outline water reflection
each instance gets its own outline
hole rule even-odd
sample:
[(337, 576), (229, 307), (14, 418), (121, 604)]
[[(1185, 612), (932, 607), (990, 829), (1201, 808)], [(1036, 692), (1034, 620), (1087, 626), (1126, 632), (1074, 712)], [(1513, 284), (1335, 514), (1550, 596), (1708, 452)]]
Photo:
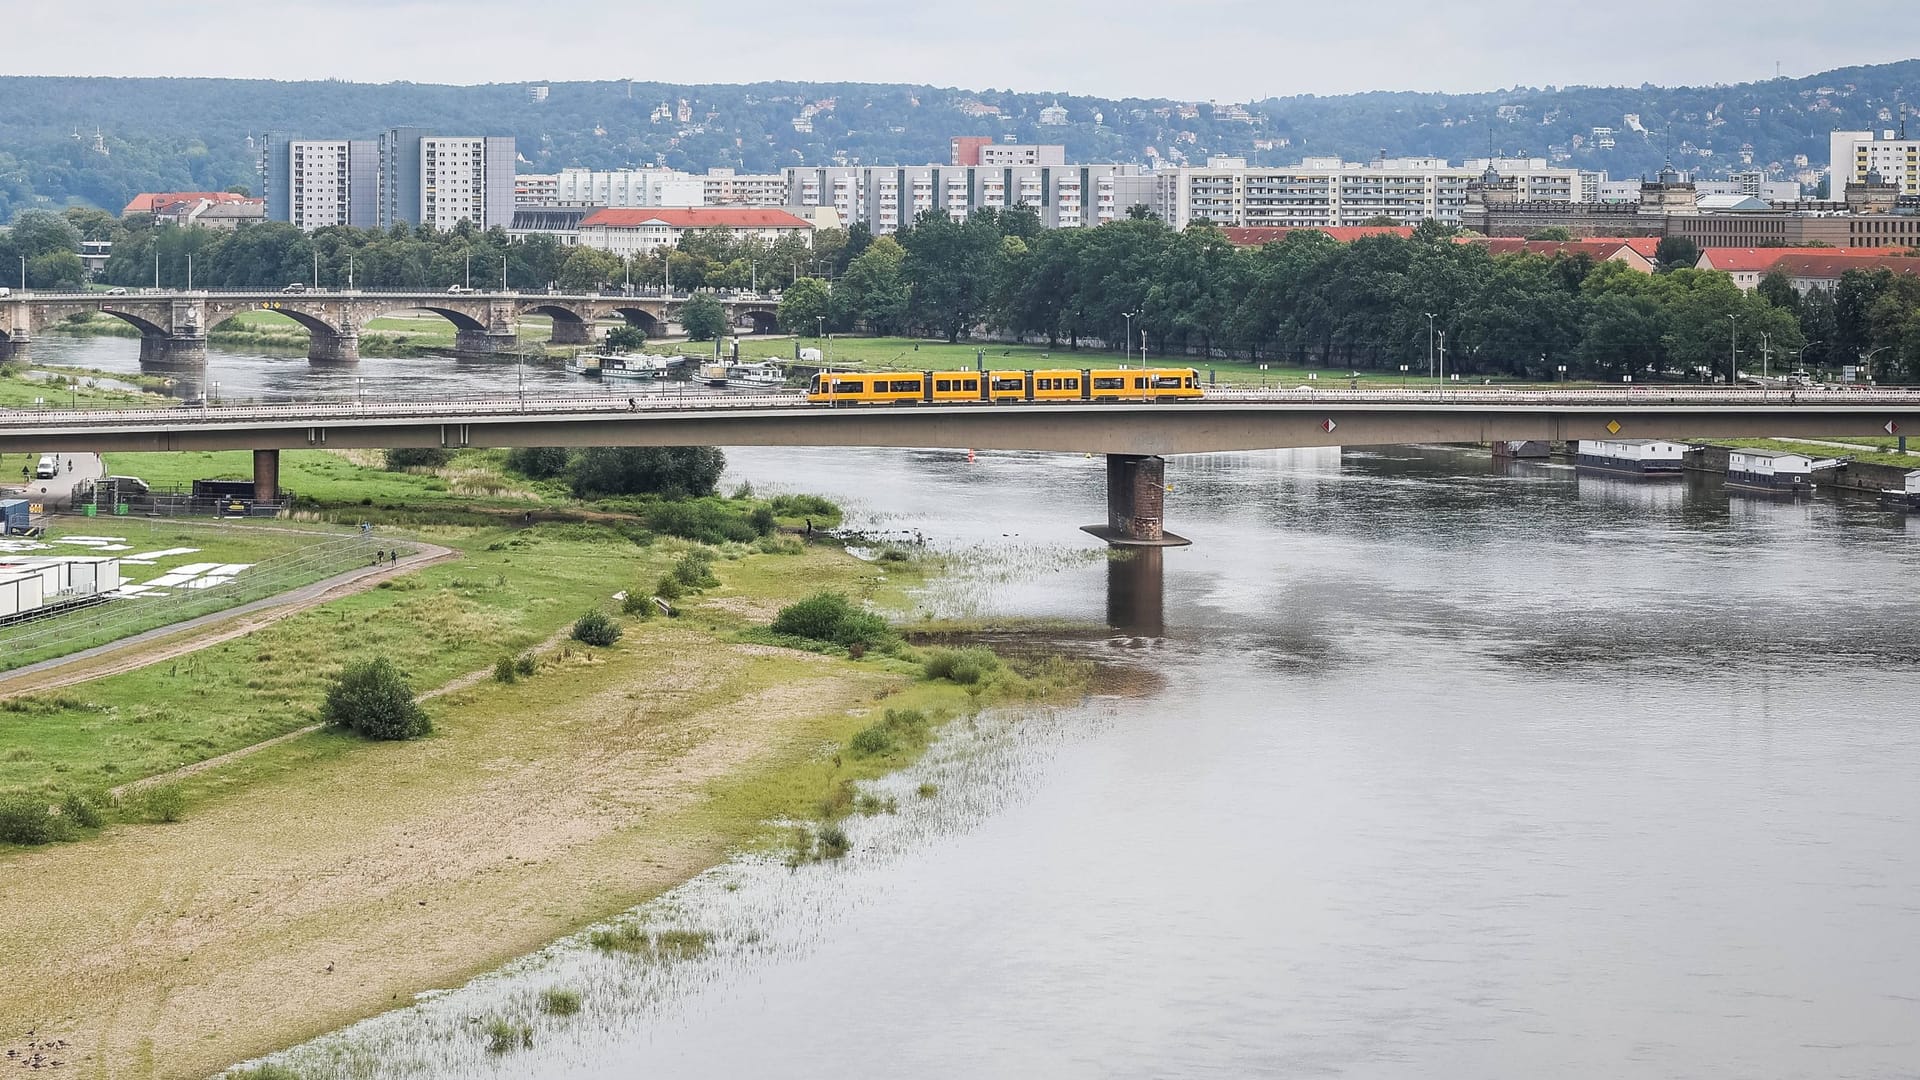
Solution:
[(1146, 637), (1162, 637), (1165, 631), (1164, 604), (1164, 550), (1156, 547), (1125, 548), (1110, 555), (1107, 564), (1107, 625), (1123, 633)]

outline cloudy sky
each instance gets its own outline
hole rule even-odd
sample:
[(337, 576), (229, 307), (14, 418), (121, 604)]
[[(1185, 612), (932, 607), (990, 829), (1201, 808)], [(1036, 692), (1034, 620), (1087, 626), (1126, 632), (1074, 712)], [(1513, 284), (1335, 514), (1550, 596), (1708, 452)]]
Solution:
[(1745, 4), (1549, 5), (1510, 0), (1371, 0), (1363, 5), (1294, 0), (986, 0), (949, 4), (872, 0), (677, 0), (673, 3), (564, 0), (312, 0), (294, 4), (265, 0), (66, 0), (0, 0), (0, 28), (32, 48), (8, 47), (0, 74), (181, 75), (465, 83), (631, 78), (678, 82), (747, 82), (773, 79), (911, 82), (947, 86), (1222, 100), (1377, 89), (1469, 90), (1534, 85), (1732, 82), (1817, 71), (1920, 56), (1920, 0), (1749, 0)]

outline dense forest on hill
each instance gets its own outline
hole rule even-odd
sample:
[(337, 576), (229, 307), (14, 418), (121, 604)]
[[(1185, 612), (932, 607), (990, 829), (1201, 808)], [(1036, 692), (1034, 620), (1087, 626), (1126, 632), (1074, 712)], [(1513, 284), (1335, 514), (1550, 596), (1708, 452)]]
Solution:
[[(1289, 163), (1304, 155), (1433, 155), (1459, 160), (1495, 150), (1541, 156), (1626, 177), (1649, 173), (1669, 151), (1678, 166), (1711, 177), (1751, 165), (1790, 174), (1797, 154), (1824, 165), (1829, 130), (1897, 126), (1899, 88), (1920, 86), (1920, 60), (1727, 86), (1518, 88), (1470, 94), (1392, 92), (1279, 98), (1236, 105), (841, 82), (693, 86), (643, 82), (554, 82), (545, 101), (532, 102), (525, 83), (458, 86), (210, 79), (0, 78), (0, 221), (25, 208), (89, 204), (116, 210), (138, 191), (257, 187), (256, 154), (248, 141), (272, 130), (313, 137), (370, 137), (386, 126), (418, 123), (446, 133), (514, 135), (528, 171), (651, 165), (697, 170), (718, 166), (765, 172), (794, 164), (944, 162), (950, 136), (972, 134), (1065, 144), (1072, 160), (1201, 164), (1209, 154), (1243, 155), (1264, 164)], [(1592, 134), (1595, 127), (1614, 128), (1614, 146), (1603, 149)]]

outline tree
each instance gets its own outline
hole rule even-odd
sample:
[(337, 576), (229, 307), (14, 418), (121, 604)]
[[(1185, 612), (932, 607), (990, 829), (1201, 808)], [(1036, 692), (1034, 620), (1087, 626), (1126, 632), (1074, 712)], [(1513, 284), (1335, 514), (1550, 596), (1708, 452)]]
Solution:
[(727, 314), (722, 304), (708, 293), (697, 293), (680, 307), (677, 313), (678, 320), (690, 340), (697, 341), (713, 340), (724, 333), (728, 325)]
[(328, 724), (353, 731), (368, 738), (386, 740), (412, 739), (431, 731), (430, 719), (417, 702), (406, 677), (385, 656), (374, 659), (348, 663), (330, 686), (322, 710), (322, 718)]
[(1525, 238), (1530, 241), (1555, 241), (1560, 242), (1571, 241), (1573, 237), (1571, 231), (1563, 226), (1546, 226), (1534, 230), (1528, 233)]
[(404, 471), (410, 468), (436, 468), (444, 465), (451, 461), (453, 454), (447, 449), (435, 447), (389, 448), (385, 453), (387, 471)]
[(1688, 238), (1677, 236), (1668, 236), (1661, 239), (1656, 248), (1655, 260), (1659, 272), (1667, 273), (1680, 269), (1691, 268), (1697, 265), (1701, 252), (1697, 244)]
[(778, 312), (779, 323), (787, 331), (798, 334), (817, 331), (819, 319), (827, 314), (830, 301), (829, 291), (825, 283), (818, 278), (802, 277), (789, 286), (783, 295)]
[(622, 325), (614, 328), (606, 334), (605, 343), (608, 348), (615, 351), (631, 351), (644, 348), (648, 339), (644, 330), (638, 327), (627, 325)]
[(882, 237), (872, 241), (864, 252), (851, 262), (829, 296), (829, 324), (839, 329), (851, 329), (863, 325), (871, 332), (879, 334), (897, 333), (904, 329), (910, 290), (902, 272), (905, 251), (893, 237)]
[(557, 282), (561, 288), (578, 292), (594, 291), (604, 284), (622, 276), (624, 267), (619, 257), (609, 252), (576, 245), (569, 252), (558, 270)]
[(1799, 310), (1799, 294), (1793, 287), (1790, 279), (1782, 270), (1775, 268), (1762, 277), (1755, 290), (1758, 296), (1771, 305), (1797, 314)]
[(507, 451), (506, 466), (509, 470), (531, 479), (550, 479), (562, 475), (566, 470), (572, 453), (564, 447), (518, 447)]
[(715, 447), (587, 447), (573, 456), (567, 467), (567, 480), (575, 495), (584, 498), (637, 494), (656, 494), (673, 498), (712, 494), (725, 466), (725, 455)]

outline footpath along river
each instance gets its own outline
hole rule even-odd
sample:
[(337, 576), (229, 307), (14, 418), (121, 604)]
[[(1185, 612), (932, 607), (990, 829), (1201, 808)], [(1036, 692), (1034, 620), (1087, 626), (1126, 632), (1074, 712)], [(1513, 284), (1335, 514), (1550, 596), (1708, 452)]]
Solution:
[[(1128, 624), (1067, 646), (1112, 660), (1100, 697), (1041, 717), (960, 727), (925, 765), (889, 783), (902, 812), (853, 822), (854, 854), (841, 865), (729, 864), (646, 910), (651, 922), (713, 931), (704, 957), (664, 967), (565, 943), (464, 988), (293, 1049), (284, 1061), (354, 1075), (672, 1077), (1892, 1077), (1920, 1069), (1920, 724), (1920, 623), (1912, 606), (1920, 526), (1860, 501), (1768, 502), (1728, 494), (1714, 477), (1646, 484), (1581, 476), (1562, 466), (1498, 466), (1481, 453), (1448, 447), (1195, 456), (1170, 463), (1169, 526), (1197, 543), (1166, 554), (1163, 610), (1131, 569), (1113, 572), (1078, 526), (1103, 516), (1101, 459), (1037, 454), (766, 449), (730, 450), (730, 479), (846, 500), (856, 525), (903, 532), (955, 553), (958, 578), (925, 597), (931, 611)], [(521, 1016), (534, 1026), (532, 1048), (488, 1054), (476, 1017)], [(559, 1020), (533, 1011), (534, 994), (551, 985), (582, 989), (584, 1012)]]

